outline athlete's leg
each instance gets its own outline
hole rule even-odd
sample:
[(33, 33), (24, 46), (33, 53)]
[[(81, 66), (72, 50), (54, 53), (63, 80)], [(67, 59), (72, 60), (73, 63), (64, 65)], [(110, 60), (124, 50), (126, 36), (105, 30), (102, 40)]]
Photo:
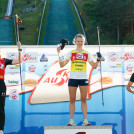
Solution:
[(6, 91), (4, 90), (0, 90), (0, 130), (4, 130), (5, 120), (5, 99)]
[(76, 95), (77, 87), (75, 87), (69, 86), (69, 90), (70, 102), (69, 108), (70, 114), (70, 118), (73, 119), (74, 119), (75, 105)]
[(81, 95), (81, 107), (83, 114), (83, 120), (86, 119), (87, 119), (87, 103), (86, 102), (88, 90), (88, 86), (79, 86)]

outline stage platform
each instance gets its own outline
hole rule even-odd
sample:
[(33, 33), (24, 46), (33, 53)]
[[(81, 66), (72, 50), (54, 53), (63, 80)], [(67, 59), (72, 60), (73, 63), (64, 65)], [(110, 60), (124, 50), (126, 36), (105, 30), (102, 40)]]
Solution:
[(44, 134), (112, 134), (112, 126), (45, 126), (44, 129)]

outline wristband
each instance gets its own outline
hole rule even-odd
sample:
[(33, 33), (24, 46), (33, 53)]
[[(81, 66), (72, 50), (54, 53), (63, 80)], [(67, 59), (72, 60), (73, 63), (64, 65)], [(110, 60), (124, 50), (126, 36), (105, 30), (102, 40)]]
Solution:
[(62, 57), (59, 57), (59, 62), (63, 62), (64, 60), (64, 56), (60, 56)]
[(22, 49), (20, 48), (18, 48), (18, 51), (22, 51)]
[(99, 62), (100, 61), (97, 57), (97, 61)]

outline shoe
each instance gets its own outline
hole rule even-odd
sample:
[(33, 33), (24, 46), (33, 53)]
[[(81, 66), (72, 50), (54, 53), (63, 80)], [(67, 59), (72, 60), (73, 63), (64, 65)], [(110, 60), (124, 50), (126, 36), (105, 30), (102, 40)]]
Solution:
[(82, 126), (91, 126), (91, 122), (90, 124), (86, 118), (83, 122)]
[(67, 126), (76, 126), (75, 121), (74, 123), (74, 119), (71, 119), (69, 123), (68, 122)]
[(0, 130), (0, 134), (4, 134), (2, 130)]

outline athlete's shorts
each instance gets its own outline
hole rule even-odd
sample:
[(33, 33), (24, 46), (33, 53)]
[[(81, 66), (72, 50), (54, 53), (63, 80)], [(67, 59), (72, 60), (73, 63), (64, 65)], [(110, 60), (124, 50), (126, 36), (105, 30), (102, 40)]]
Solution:
[(85, 86), (89, 85), (88, 79), (69, 79), (68, 82), (68, 86), (76, 87), (81, 86)]

